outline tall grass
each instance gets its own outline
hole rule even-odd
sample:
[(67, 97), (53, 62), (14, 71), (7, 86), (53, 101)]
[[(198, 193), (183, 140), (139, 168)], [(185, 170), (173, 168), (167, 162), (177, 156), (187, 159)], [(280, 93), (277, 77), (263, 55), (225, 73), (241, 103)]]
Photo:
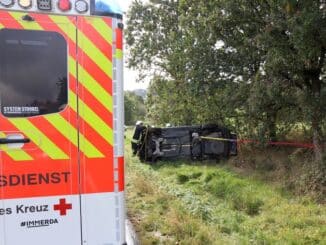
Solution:
[(188, 163), (183, 161), (171, 162), (159, 162), (154, 165), (140, 163), (136, 157), (132, 157), (129, 150), (130, 146), (128, 144), (126, 148), (127, 174), (127, 202), (128, 212), (140, 235), (142, 244), (325, 244), (326, 230), (326, 213), (325, 206), (315, 204), (310, 198), (302, 198), (283, 194), (279, 189), (252, 178), (238, 175), (225, 166), (206, 163)]

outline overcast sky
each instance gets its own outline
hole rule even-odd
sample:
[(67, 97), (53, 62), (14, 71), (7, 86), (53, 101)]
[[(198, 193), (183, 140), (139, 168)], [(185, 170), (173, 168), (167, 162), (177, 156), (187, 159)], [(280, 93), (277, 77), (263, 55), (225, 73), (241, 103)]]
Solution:
[[(148, 85), (147, 83), (136, 83), (137, 72), (134, 71), (129, 69), (126, 67), (124, 67), (124, 90), (132, 90), (141, 88), (142, 89), (146, 89)], [(132, 0), (122, 0), (118, 1), (124, 12), (126, 12), (131, 4)], [(124, 17), (125, 19), (125, 16)], [(126, 49), (126, 46), (125, 47)], [(126, 50), (125, 51), (126, 53)]]

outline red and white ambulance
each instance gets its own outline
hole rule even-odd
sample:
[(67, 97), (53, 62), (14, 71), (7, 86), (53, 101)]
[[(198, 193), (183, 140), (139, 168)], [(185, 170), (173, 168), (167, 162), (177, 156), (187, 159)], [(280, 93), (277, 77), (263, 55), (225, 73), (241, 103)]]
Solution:
[(125, 243), (124, 221), (125, 217), (124, 198), (123, 120), (122, 31), (122, 13), (113, 0), (0, 0), (0, 191), (0, 245), (104, 245)]

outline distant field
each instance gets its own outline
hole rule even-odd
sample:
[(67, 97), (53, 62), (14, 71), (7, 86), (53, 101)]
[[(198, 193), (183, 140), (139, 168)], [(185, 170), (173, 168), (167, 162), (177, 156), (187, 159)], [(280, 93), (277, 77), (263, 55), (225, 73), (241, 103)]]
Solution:
[(126, 187), (128, 215), (137, 230), (142, 244), (271, 244), (326, 244), (326, 209), (324, 205), (316, 204), (307, 197), (296, 197), (281, 191), (275, 187), (251, 178), (238, 175), (222, 164), (203, 162), (159, 162), (153, 165), (140, 163), (137, 157), (132, 157), (130, 147), (130, 130), (126, 137), (126, 153), (127, 172)]

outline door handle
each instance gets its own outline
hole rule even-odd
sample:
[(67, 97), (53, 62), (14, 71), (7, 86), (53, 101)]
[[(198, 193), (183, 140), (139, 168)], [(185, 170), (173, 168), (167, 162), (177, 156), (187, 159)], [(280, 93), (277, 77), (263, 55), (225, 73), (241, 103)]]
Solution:
[(0, 144), (7, 144), (22, 143), (29, 143), (30, 141), (30, 139), (28, 138), (16, 139), (0, 138)]

